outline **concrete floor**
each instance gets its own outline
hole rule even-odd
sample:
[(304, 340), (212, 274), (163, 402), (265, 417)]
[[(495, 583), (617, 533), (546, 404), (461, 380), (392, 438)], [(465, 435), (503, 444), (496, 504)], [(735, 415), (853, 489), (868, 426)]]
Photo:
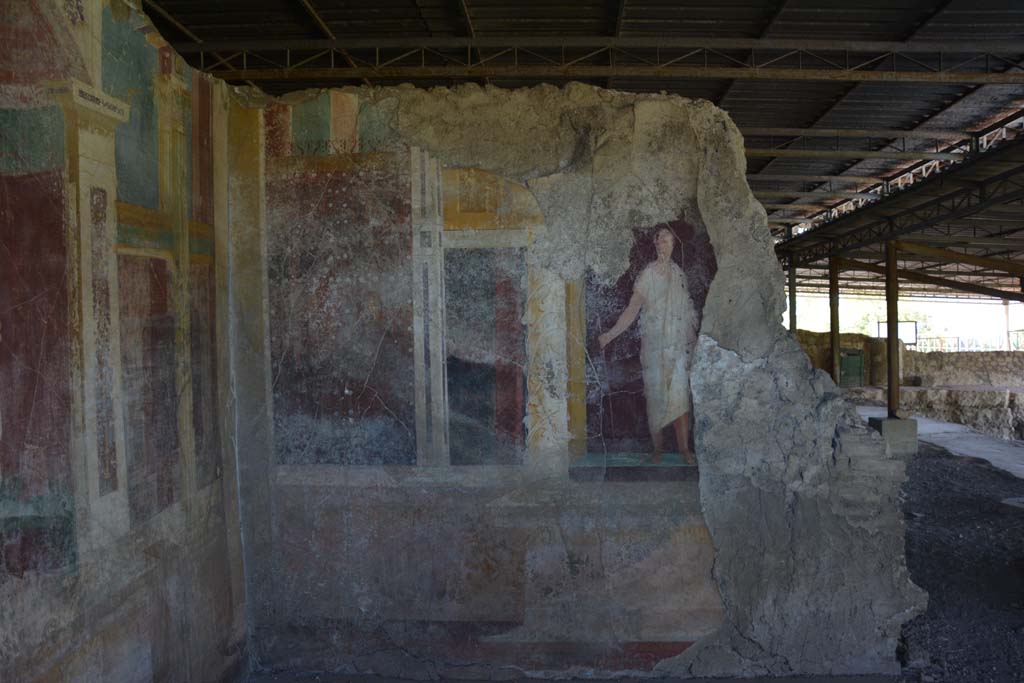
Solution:
[[(1020, 479), (1024, 479), (1024, 442), (1012, 441), (1005, 441), (983, 434), (963, 425), (935, 420), (915, 415), (918, 425), (918, 436), (919, 440), (945, 449), (957, 456), (984, 459), (992, 465)], [(869, 417), (886, 417), (886, 407), (858, 406), (857, 411), (866, 422)]]

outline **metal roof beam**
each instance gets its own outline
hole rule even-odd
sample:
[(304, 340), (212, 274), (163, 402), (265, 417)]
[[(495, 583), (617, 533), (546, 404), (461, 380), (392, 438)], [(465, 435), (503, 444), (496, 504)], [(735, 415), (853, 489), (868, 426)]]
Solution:
[(815, 150), (797, 149), (745, 148), (746, 157), (791, 158), (841, 159), (874, 159), (897, 160), (926, 160), (959, 161), (966, 156), (961, 153), (904, 152), (898, 151), (848, 150)]
[(994, 41), (920, 40), (903, 42), (772, 39), (742, 39), (728, 38), (619, 36), (489, 36), (470, 37), (444, 36), (387, 38), (340, 38), (335, 40), (280, 39), (178, 42), (174, 47), (182, 54), (194, 54), (212, 49), (234, 51), (351, 49), (407, 49), (428, 48), (438, 50), (448, 49), (464, 51), (469, 48), (547, 48), (689, 50), (788, 52), (805, 51), (829, 54), (855, 53), (858, 58), (867, 55), (916, 54), (981, 55), (988, 54), (1017, 55), (1024, 54), (1024, 41)]
[[(782, 203), (762, 203), (763, 208), (773, 211), (782, 210), (807, 211), (820, 211), (824, 209), (820, 205), (795, 203), (790, 204)], [(809, 216), (808, 218), (804, 218), (804, 220), (810, 220)]]
[(755, 198), (774, 199), (804, 197), (810, 197), (828, 199), (840, 198), (853, 199), (879, 199), (881, 195), (870, 193), (843, 191), (801, 191), (797, 190), (791, 191), (762, 191), (758, 190), (753, 192)]
[(336, 36), (312, 5), (310, 0), (298, 0), (305, 10), (308, 16), (315, 22), (322, 33), (329, 39), (333, 41), (336, 40)]
[[(153, 0), (143, 0), (144, 4), (149, 7), (170, 24), (179, 31), (197, 44), (207, 46), (206, 48), (214, 57), (217, 61), (209, 68), (214, 68), (221, 65), (231, 68), (230, 58), (226, 58), (222, 55), (220, 50), (211, 49), (192, 31), (175, 18), (160, 5)], [(256, 86), (251, 81), (245, 79), (249, 85)]]
[(864, 183), (881, 183), (886, 180), (881, 177), (849, 175), (806, 175), (784, 174), (747, 174), (747, 181), (755, 180), (760, 181), (800, 183), (823, 182)]
[(897, 240), (896, 245), (897, 249), (903, 251), (937, 260), (966, 264), (1016, 275), (1024, 276), (1024, 263), (1017, 262), (1001, 259), (962, 253), (946, 249), (938, 248), (912, 242)]
[(860, 129), (767, 127), (765, 128), (741, 128), (741, 133), (746, 137), (806, 137), (887, 139), (908, 138), (958, 141), (972, 137), (972, 132), (957, 130), (922, 129), (909, 130), (889, 129)]
[(466, 26), (468, 36), (472, 39), (475, 39), (476, 34), (469, 9), (466, 0), (458, 0), (458, 4), (460, 9), (463, 20)]
[[(335, 35), (313, 6), (309, 0), (298, 0), (303, 7), (308, 15), (317, 25), (321, 32), (325, 34), (332, 42), (337, 40)], [(342, 57), (350, 67), (356, 67), (356, 64), (347, 50), (343, 49), (337, 49)], [(360, 79), (367, 85), (372, 85), (368, 78), (364, 78)]]
[(820, 81), (893, 83), (905, 82), (943, 84), (987, 84), (1024, 85), (1024, 70), (997, 72), (959, 71), (865, 71), (856, 69), (764, 68), (753, 66), (687, 66), (679, 64), (538, 64), (501, 64), (490, 62), (461, 65), (417, 65), (359, 66), (346, 68), (238, 69), (217, 70), (209, 73), (226, 80), (281, 81), (325, 81), (364, 78), (384, 78), (404, 80), (429, 79), (519, 78), (524, 79), (573, 79), (630, 78), (658, 80), (687, 79), (743, 79), (765, 81)]
[[(897, 277), (920, 284), (927, 284), (948, 289), (998, 298), (1024, 302), (1024, 293), (1007, 291), (959, 281), (927, 275), (904, 269), (897, 269)], [(839, 258), (838, 262), (840, 267), (847, 270), (856, 270), (885, 275), (886, 271), (885, 267), (854, 260)]]
[[(849, 231), (830, 235), (818, 228), (776, 245), (776, 253), (783, 261), (801, 266), (874, 243), (878, 243), (948, 222), (977, 214), (991, 207), (1011, 201), (1024, 199), (1024, 164), (979, 183), (977, 187), (965, 187), (890, 215), (869, 216), (864, 223), (854, 223)], [(1001, 156), (1010, 155), (1018, 149), (1020, 145), (1002, 150)], [(881, 202), (872, 206), (883, 212), (889, 204)], [(847, 222), (842, 219), (834, 223), (825, 225), (841, 225)], [(897, 194), (893, 198), (905, 199), (905, 195)], [(893, 208), (902, 208), (897, 204)]]

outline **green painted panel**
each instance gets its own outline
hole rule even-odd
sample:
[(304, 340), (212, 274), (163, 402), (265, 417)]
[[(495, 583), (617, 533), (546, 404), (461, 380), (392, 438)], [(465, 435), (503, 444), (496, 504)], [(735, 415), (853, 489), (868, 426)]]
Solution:
[(0, 173), (11, 174), (31, 173), (64, 168), (64, 124), (63, 113), (58, 106), (28, 109), (0, 109)]
[(400, 137), (395, 132), (397, 116), (397, 102), (389, 100), (380, 102), (368, 103), (364, 102), (360, 105), (357, 125), (358, 129), (359, 148), (361, 152), (395, 151), (401, 147)]
[(199, 237), (192, 235), (189, 242), (189, 250), (191, 254), (213, 256), (213, 243), (211, 239), (203, 237)]
[(173, 252), (175, 241), (173, 232), (169, 230), (161, 230), (122, 223), (118, 225), (117, 239), (119, 246), (144, 249), (151, 249)]
[(328, 93), (323, 93), (318, 97), (293, 106), (292, 111), (292, 135), (293, 143), (297, 149), (301, 149), (302, 145), (330, 140), (330, 99)]
[(131, 108), (129, 121), (118, 126), (116, 134), (116, 162), (119, 200), (153, 209), (159, 207), (159, 169), (158, 114), (155, 99), (153, 82), (159, 68), (158, 51), (147, 43), (145, 35), (135, 30), (132, 21), (117, 21), (113, 17), (109, 6), (103, 11), (103, 38), (102, 73), (103, 90), (109, 95), (128, 102)]

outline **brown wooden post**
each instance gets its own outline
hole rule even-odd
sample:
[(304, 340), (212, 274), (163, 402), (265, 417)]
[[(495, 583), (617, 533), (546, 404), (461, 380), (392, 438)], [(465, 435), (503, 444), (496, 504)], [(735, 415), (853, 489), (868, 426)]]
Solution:
[(832, 256), (829, 260), (829, 293), (830, 315), (830, 344), (832, 363), (832, 377), (836, 385), (840, 385), (840, 356), (839, 315), (839, 263), (836, 257)]
[(887, 313), (887, 364), (888, 386), (887, 394), (888, 416), (894, 419), (899, 418), (900, 398), (900, 378), (898, 324), (899, 319), (898, 306), (898, 291), (897, 250), (895, 242), (889, 240), (886, 244), (886, 291)]

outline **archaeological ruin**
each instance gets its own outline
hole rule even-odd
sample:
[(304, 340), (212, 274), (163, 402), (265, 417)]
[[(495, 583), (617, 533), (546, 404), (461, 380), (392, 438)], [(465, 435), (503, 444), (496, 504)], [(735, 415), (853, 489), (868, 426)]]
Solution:
[[(377, 79), (279, 92), (216, 77), (171, 42), (170, 12), (153, 2), (24, 0), (0, 7), (0, 583), (0, 681), (245, 681), (253, 674), (323, 672), (419, 679), (719, 677), (900, 674), (901, 629), (929, 604), (907, 569), (901, 492), (911, 457), (886, 433), (869, 428), (828, 372), (832, 346), (785, 328), (786, 280), (765, 208), (748, 185), (744, 136), (726, 111), (705, 99), (577, 82), (413, 84)], [(904, 376), (949, 376), (922, 355), (904, 355)], [(863, 342), (870, 369), (885, 386), (886, 345)], [(201, 59), (233, 64), (230, 50), (211, 46)]]

